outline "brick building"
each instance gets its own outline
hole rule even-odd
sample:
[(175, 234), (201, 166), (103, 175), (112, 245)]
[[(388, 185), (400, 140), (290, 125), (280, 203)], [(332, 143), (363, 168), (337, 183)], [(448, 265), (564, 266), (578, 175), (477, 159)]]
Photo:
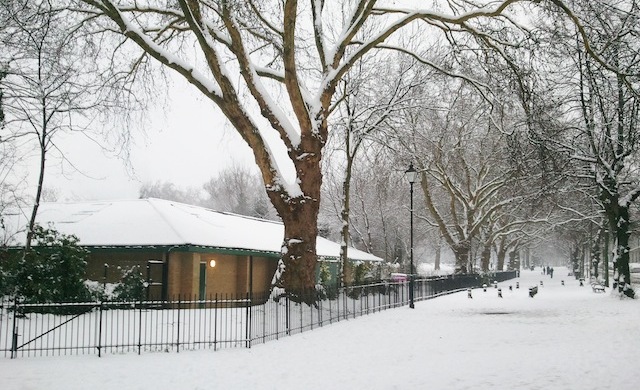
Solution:
[[(69, 203), (41, 203), (37, 222), (43, 226), (50, 225), (62, 233), (75, 235), (90, 252), (87, 262), (87, 279), (108, 283), (119, 281), (124, 270), (139, 266), (150, 282), (149, 294), (151, 299), (202, 298), (217, 294), (267, 293), (278, 262), (284, 231), (281, 223), (207, 209), (175, 202), (156, 199), (140, 199), (120, 201), (100, 201)], [(334, 274), (339, 256), (339, 245), (318, 236), (317, 249), (319, 260), (329, 263)], [(350, 248), (349, 259), (356, 261), (382, 262), (382, 258)], [(26, 226), (23, 214), (15, 213), (9, 226)], [(13, 244), (24, 242), (24, 233), (13, 236)]]

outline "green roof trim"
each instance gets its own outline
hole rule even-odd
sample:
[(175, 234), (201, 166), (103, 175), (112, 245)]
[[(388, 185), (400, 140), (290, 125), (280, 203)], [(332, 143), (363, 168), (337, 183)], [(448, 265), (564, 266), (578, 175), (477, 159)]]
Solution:
[(230, 255), (253, 256), (280, 258), (280, 253), (269, 251), (250, 250), (239, 248), (230, 248), (212, 247), (196, 245), (141, 245), (139, 246), (85, 246), (85, 248), (92, 252), (114, 252), (112, 251), (125, 252), (158, 251), (163, 253), (170, 252), (184, 252), (207, 253), (226, 254)]
[[(250, 256), (259, 256), (279, 259), (282, 255), (278, 252), (253, 250), (238, 248), (214, 247), (195, 245), (176, 245), (172, 246), (166, 245), (141, 245), (139, 246), (85, 246), (85, 248), (92, 252), (99, 252), (120, 251), (129, 252), (152, 251), (169, 252), (174, 251), (204, 253), (211, 253), (231, 255)], [(331, 256), (318, 256), (318, 261), (338, 262), (340, 258)]]

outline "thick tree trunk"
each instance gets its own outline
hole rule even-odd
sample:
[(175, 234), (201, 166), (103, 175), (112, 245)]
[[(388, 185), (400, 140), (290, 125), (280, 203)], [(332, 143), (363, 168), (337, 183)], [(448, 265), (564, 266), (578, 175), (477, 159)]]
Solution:
[(469, 260), (471, 248), (469, 243), (461, 243), (453, 249), (456, 261), (455, 273), (467, 274), (473, 271), (469, 269)]
[[(630, 297), (635, 297), (634, 291), (631, 287), (631, 282), (629, 264), (630, 259), (629, 252), (629, 240), (631, 233), (631, 227), (629, 211), (629, 206), (620, 204), (619, 198), (615, 191), (603, 192), (603, 199), (611, 233), (615, 241), (614, 254), (614, 273), (613, 288), (617, 287), (619, 292)], [(606, 182), (614, 183), (613, 179)], [(611, 189), (616, 186), (610, 185)]]
[(617, 278), (613, 283), (617, 283), (618, 291), (629, 297), (634, 297), (635, 295), (634, 291), (631, 287), (630, 281), (631, 283), (629, 263), (630, 258), (629, 253), (630, 224), (629, 219), (629, 211), (627, 207), (619, 206), (618, 211), (617, 222), (615, 227), (616, 249), (615, 274)]
[(342, 224), (341, 235), (340, 264), (339, 279), (340, 286), (349, 286), (353, 275), (352, 269), (352, 265), (349, 261), (348, 256), (348, 245), (350, 237), (349, 231), (350, 203), (350, 188), (352, 169), (353, 159), (349, 151), (349, 138), (347, 135), (347, 165), (345, 173), (345, 178), (343, 182), (343, 201), (341, 213)]
[(599, 229), (595, 240), (592, 240), (591, 247), (591, 256), (592, 276), (597, 279), (599, 278), (599, 269), (601, 258), (601, 246), (602, 238), (603, 234), (602, 229)]
[[(517, 255), (516, 257), (517, 252), (516, 251), (512, 251), (510, 252), (509, 253), (509, 264), (508, 268), (511, 270), (518, 269), (520, 268), (518, 264), (517, 263)], [(524, 266), (526, 268), (530, 267), (525, 263)]]
[(483, 247), (481, 255), (481, 261), (482, 271), (484, 272), (488, 272), (490, 267), (491, 249), (491, 244), (492, 243), (488, 242), (483, 245)]
[(572, 243), (572, 247), (570, 251), (570, 261), (572, 266), (572, 270), (574, 273), (577, 279), (583, 276), (579, 273), (581, 272), (579, 265), (579, 247), (576, 243)]
[(506, 255), (506, 251), (503, 246), (504, 245), (500, 245), (500, 246), (496, 248), (497, 266), (497, 271), (502, 271), (504, 270), (504, 266)]
[(346, 163), (345, 174), (342, 189), (343, 193), (341, 215), (342, 224), (341, 233), (341, 243), (338, 282), (340, 287), (349, 285), (353, 275), (352, 268), (348, 258), (348, 244), (350, 240), (350, 236), (349, 232), (350, 228), (350, 188), (354, 156), (351, 151), (351, 127), (347, 125), (345, 136)]
[(318, 232), (317, 222), (318, 218), (320, 201), (320, 189), (322, 181), (322, 174), (320, 165), (322, 145), (316, 137), (304, 138), (297, 153), (304, 157), (298, 158), (295, 163), (298, 180), (302, 194), (294, 197), (281, 188), (268, 186), (267, 192), (284, 225), (284, 237), (282, 247), (282, 258), (285, 268), (280, 280), (279, 284), (293, 300), (311, 305), (316, 302), (316, 266), (317, 262), (316, 243)]
[(316, 281), (315, 274), (317, 258), (316, 253), (317, 228), (318, 202), (301, 200), (291, 204), (291, 211), (286, 215), (281, 215), (284, 223), (284, 239), (282, 247), (282, 259), (286, 267), (282, 279), (282, 285), (295, 301), (311, 304), (315, 303), (315, 289)]

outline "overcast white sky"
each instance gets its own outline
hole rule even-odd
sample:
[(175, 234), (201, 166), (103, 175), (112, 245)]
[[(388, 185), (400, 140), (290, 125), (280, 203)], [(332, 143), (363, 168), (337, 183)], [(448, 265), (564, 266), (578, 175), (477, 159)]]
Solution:
[[(180, 187), (199, 187), (219, 170), (235, 162), (255, 168), (252, 152), (232, 127), (228, 124), (218, 108), (183, 81), (177, 80), (169, 89), (168, 109), (158, 108), (147, 113), (149, 125), (144, 136), (139, 130), (134, 130), (134, 144), (131, 150), (131, 169), (127, 169), (124, 162), (116, 157), (110, 156), (85, 137), (81, 135), (58, 137), (57, 142), (63, 149), (67, 158), (82, 170), (82, 174), (65, 168), (64, 174), (54, 160), (49, 164), (44, 186), (57, 191), (58, 201), (79, 200), (131, 199), (138, 197), (140, 185), (145, 182), (169, 181)], [(37, 171), (37, 161), (33, 161), (29, 169), (30, 179), (28, 194), (32, 196), (35, 191), (35, 183)]]

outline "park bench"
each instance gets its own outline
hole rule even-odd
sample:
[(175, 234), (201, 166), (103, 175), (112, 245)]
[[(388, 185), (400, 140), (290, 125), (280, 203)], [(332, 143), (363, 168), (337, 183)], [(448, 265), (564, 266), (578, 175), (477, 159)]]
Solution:
[(598, 293), (604, 293), (605, 291), (605, 287), (601, 284), (598, 282), (592, 282), (591, 284), (592, 290), (593, 292)]
[(529, 295), (532, 299), (538, 292), (538, 286), (534, 286), (529, 288)]

